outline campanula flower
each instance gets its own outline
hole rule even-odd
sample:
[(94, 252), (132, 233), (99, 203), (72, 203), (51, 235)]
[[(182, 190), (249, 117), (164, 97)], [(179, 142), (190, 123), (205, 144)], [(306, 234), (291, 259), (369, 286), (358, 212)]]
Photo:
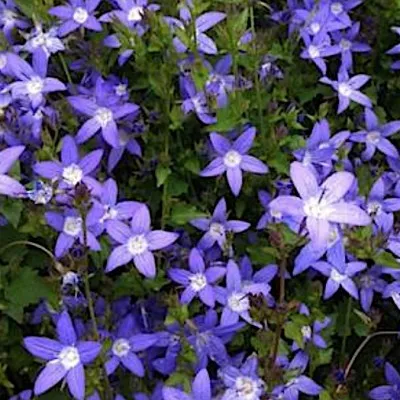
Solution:
[(122, 222), (115, 220), (108, 230), (109, 235), (117, 242), (121, 244), (111, 252), (107, 263), (106, 272), (110, 272), (116, 268), (133, 261), (139, 272), (149, 278), (154, 278), (156, 274), (155, 258), (152, 252), (167, 247), (178, 239), (178, 234), (159, 230), (152, 231), (150, 227), (151, 222), (149, 210), (147, 206), (143, 204), (135, 213), (132, 219), (130, 228)]
[(189, 304), (197, 295), (203, 303), (210, 307), (214, 307), (215, 303), (215, 297), (213, 285), (225, 275), (226, 270), (222, 267), (213, 266), (206, 268), (204, 260), (199, 250), (195, 248), (191, 250), (189, 257), (189, 271), (183, 269), (173, 268), (168, 271), (169, 277), (175, 282), (185, 286), (185, 288), (180, 297), (180, 302), (183, 304)]
[(246, 230), (250, 227), (250, 224), (246, 222), (237, 220), (227, 220), (227, 207), (225, 199), (221, 198), (217, 204), (211, 218), (198, 218), (191, 221), (189, 223), (198, 229), (205, 232), (205, 233), (198, 243), (198, 247), (205, 250), (211, 248), (216, 242), (222, 250), (225, 245), (227, 237), (226, 236), (228, 232), (240, 233)]
[(193, 381), (192, 386), (192, 390), (190, 395), (178, 389), (166, 386), (163, 388), (162, 393), (164, 400), (173, 400), (177, 399), (182, 400), (212, 400), (211, 389), (211, 382), (208, 373), (206, 369), (201, 369), (198, 373)]
[(382, 293), (387, 285), (385, 280), (381, 279), (380, 277), (382, 273), (382, 268), (378, 266), (374, 266), (365, 272), (359, 277), (360, 294), (360, 302), (362, 307), (365, 312), (369, 312), (374, 298), (374, 293)]
[(44, 337), (25, 337), (24, 344), (27, 350), (36, 357), (40, 358), (48, 362), (35, 381), (34, 392), (37, 397), (63, 380), (65, 380), (74, 399), (83, 400), (85, 395), (85, 380), (84, 365), (92, 363), (101, 351), (101, 344), (93, 341), (79, 341), (70, 317), (68, 313), (64, 311), (58, 319), (57, 324), (57, 331), (58, 341)]
[(204, 177), (211, 177), (220, 175), (226, 173), (227, 179), (232, 192), (235, 196), (239, 195), (242, 185), (242, 171), (252, 172), (258, 174), (266, 174), (269, 168), (262, 162), (256, 158), (246, 154), (252, 146), (256, 133), (255, 128), (248, 128), (232, 143), (223, 136), (216, 133), (210, 133), (210, 139), (213, 147), (217, 154), (217, 158), (212, 161), (205, 169), (200, 172), (200, 175)]
[[(45, 213), (46, 222), (54, 229), (60, 233), (57, 240), (55, 248), (55, 256), (58, 258), (63, 257), (72, 246), (77, 242), (84, 246), (85, 237), (83, 229), (83, 220), (77, 210), (71, 208), (67, 208), (61, 213), (50, 211)], [(87, 246), (93, 251), (98, 251), (101, 249), (100, 245), (95, 236), (88, 228), (86, 233), (87, 239)]]
[[(386, 53), (390, 55), (395, 55), (400, 54), (400, 44), (397, 44), (389, 50)], [(397, 70), (400, 69), (400, 61), (395, 61), (397, 62), (392, 63), (391, 67), (393, 70)], [(400, 35), (400, 27), (392, 27), (392, 31), (399, 35)]]
[(400, 375), (393, 365), (387, 362), (385, 364), (385, 376), (387, 383), (386, 385), (379, 386), (373, 389), (369, 393), (369, 398), (375, 400), (394, 400), (400, 398)]
[(13, 32), (15, 28), (22, 30), (28, 28), (30, 24), (26, 19), (20, 16), (19, 11), (14, 1), (15, 0), (7, 0), (3, 1), (0, 1), (0, 26), (8, 42), (12, 44), (14, 41)]
[(367, 108), (364, 113), (366, 129), (355, 133), (351, 134), (349, 139), (354, 142), (365, 143), (366, 147), (361, 156), (363, 160), (367, 161), (371, 160), (377, 149), (388, 157), (399, 158), (399, 153), (397, 149), (387, 138), (391, 136), (400, 130), (400, 121), (393, 121), (382, 125), (373, 111)]
[(270, 208), (287, 215), (291, 215), (301, 219), (305, 218), (307, 228), (315, 249), (319, 249), (326, 248), (328, 241), (332, 225), (337, 223), (362, 226), (370, 224), (370, 217), (361, 208), (354, 204), (344, 201), (344, 197), (354, 182), (354, 176), (348, 172), (338, 172), (328, 177), (320, 186), (315, 176), (309, 169), (299, 162), (292, 162), (290, 170), (290, 175), (294, 185), (301, 197), (287, 196), (280, 196), (271, 202)]
[(310, 378), (304, 375), (301, 375), (291, 379), (284, 385), (280, 385), (273, 389), (272, 394), (273, 398), (275, 399), (290, 400), (299, 398), (300, 392), (310, 396), (317, 396), (322, 392), (323, 388), (317, 384)]
[(21, 155), (26, 148), (23, 146), (14, 146), (0, 151), (0, 194), (3, 195), (13, 197), (20, 197), (25, 195), (26, 191), (24, 187), (20, 183), (14, 179), (6, 175), (11, 168)]
[(332, 88), (338, 92), (339, 103), (337, 113), (340, 114), (349, 107), (351, 100), (364, 106), (364, 107), (371, 108), (372, 104), (371, 100), (364, 94), (358, 90), (367, 83), (370, 79), (369, 75), (362, 74), (356, 75), (350, 78), (347, 71), (343, 68), (340, 68), (338, 75), (338, 80), (334, 81), (326, 77), (321, 78), (320, 82), (330, 85)]
[(53, 7), (49, 10), (49, 14), (54, 16), (63, 21), (59, 27), (58, 32), (61, 37), (67, 36), (70, 33), (82, 27), (94, 31), (101, 31), (102, 29), (101, 25), (93, 15), (101, 0), (70, 0), (70, 2), (65, 5)]

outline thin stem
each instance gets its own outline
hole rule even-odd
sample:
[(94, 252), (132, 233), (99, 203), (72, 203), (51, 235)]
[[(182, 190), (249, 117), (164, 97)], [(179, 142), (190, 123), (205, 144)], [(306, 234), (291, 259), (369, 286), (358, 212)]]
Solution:
[(68, 81), (68, 83), (72, 85), (73, 83), (71, 76), (68, 69), (67, 65), (63, 56), (62, 53), (59, 52), (59, 58), (63, 68), (65, 74)]
[[(92, 325), (94, 335), (96, 341), (100, 341), (100, 337), (94, 306), (94, 302), (91, 293), (88, 268), (89, 263), (88, 252), (89, 249), (88, 244), (88, 240), (86, 218), (87, 216), (85, 210), (81, 210), (81, 216), (82, 220), (84, 248), (83, 266), (84, 270), (83, 272), (84, 284), (85, 296), (88, 304), (89, 314)], [(105, 366), (106, 361), (103, 353), (100, 353), (99, 357), (101, 361), (103, 367), (103, 371), (105, 386), (105, 400), (112, 400), (113, 396), (112, 388), (110, 384)]]
[[(285, 315), (280, 315), (280, 317), (276, 328), (275, 333), (271, 354), (268, 364), (269, 368), (265, 368), (265, 379), (267, 380), (269, 372), (272, 371), (272, 373), (275, 369), (276, 360), (278, 356), (280, 340), (283, 329), (285, 319)], [(285, 255), (281, 262), (279, 266), (279, 302), (277, 306), (279, 313), (279, 309), (284, 307), (285, 303), (285, 279), (287, 264), (287, 256)]]
[(341, 349), (340, 354), (340, 361), (343, 363), (346, 352), (347, 336), (348, 338), (347, 331), (349, 329), (351, 312), (352, 302), (352, 298), (350, 297), (349, 296), (346, 311), (345, 319), (344, 334), (342, 341)]
[(252, 37), (253, 47), (253, 55), (255, 59), (254, 72), (254, 79), (256, 95), (257, 100), (258, 114), (259, 125), (260, 131), (263, 136), (264, 133), (263, 112), (262, 101), (261, 90), (258, 70), (259, 68), (257, 54), (257, 50), (256, 33), (255, 24), (254, 9), (252, 3), (249, 8)]
[[(346, 380), (351, 370), (354, 363), (359, 355), (371, 339), (372, 339), (379, 336), (384, 336), (395, 335), (400, 336), (400, 331), (379, 331), (381, 332), (376, 332), (367, 336), (357, 349), (350, 360), (345, 370), (344, 375), (344, 380)], [(339, 393), (341, 388), (343, 387), (343, 385), (339, 385), (335, 393)]]
[(6, 245), (0, 249), (0, 254), (4, 252), (6, 250), (12, 247), (21, 245), (34, 247), (40, 250), (49, 256), (52, 260), (57, 270), (58, 270), (58, 267), (59, 263), (52, 253), (47, 249), (41, 245), (33, 242), (22, 240), (20, 241), (15, 241), (10, 243)]

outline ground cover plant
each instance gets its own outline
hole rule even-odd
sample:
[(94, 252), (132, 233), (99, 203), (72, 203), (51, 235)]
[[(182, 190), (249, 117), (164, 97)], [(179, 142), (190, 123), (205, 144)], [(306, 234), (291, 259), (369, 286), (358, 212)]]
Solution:
[(42, 399), (167, 400), (319, 400), (400, 399), (399, 329), (400, 317), (400, 95), (400, 2), (396, 0), (297, 0), (267, 2), (254, 0), (159, 0), (2, 0), (0, 10), (0, 398), (18, 400)]

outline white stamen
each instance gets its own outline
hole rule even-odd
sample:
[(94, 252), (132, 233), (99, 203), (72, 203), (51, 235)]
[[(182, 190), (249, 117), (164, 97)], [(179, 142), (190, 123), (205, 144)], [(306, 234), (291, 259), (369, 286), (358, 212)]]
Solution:
[(84, 24), (87, 20), (89, 17), (88, 11), (81, 7), (79, 7), (75, 9), (73, 16), (73, 20), (79, 24)]
[(339, 2), (334, 2), (336, 3), (332, 3), (331, 8), (330, 6), (331, 12), (335, 15), (337, 15), (343, 12), (343, 5)]
[(338, 89), (339, 94), (344, 95), (342, 96), (348, 97), (350, 96), (353, 90), (347, 83), (342, 83), (344, 82), (340, 83), (339, 82)]
[(126, 356), (129, 352), (131, 348), (131, 347), (128, 340), (123, 338), (120, 338), (115, 341), (112, 346), (112, 351), (117, 357), (121, 357)]
[(69, 346), (62, 349), (58, 356), (58, 359), (63, 366), (67, 371), (77, 366), (80, 362), (80, 356), (78, 351), (76, 347), (72, 346)]
[(113, 114), (111, 110), (105, 107), (100, 107), (102, 108), (97, 109), (95, 114), (95, 118), (102, 128), (105, 128), (108, 124), (110, 122), (113, 120)]
[(378, 131), (371, 131), (367, 133), (367, 138), (366, 136), (367, 142), (368, 142), (375, 145), (380, 141), (381, 137), (381, 133)]
[(198, 292), (203, 289), (207, 286), (207, 281), (206, 276), (202, 273), (196, 273), (189, 278), (191, 288), (196, 292)]
[(82, 219), (79, 217), (75, 217), (69, 216), (65, 218), (63, 229), (63, 232), (71, 236), (77, 236), (81, 233), (82, 227)]
[(313, 46), (315, 45), (310, 45), (308, 48), (308, 52), (310, 56), (312, 59), (321, 57), (320, 56), (320, 52), (318, 48), (319, 47)]
[(62, 176), (65, 182), (70, 185), (74, 186), (78, 184), (82, 180), (83, 176), (83, 172), (81, 168), (76, 164), (72, 164), (63, 169)]
[(141, 21), (143, 17), (144, 11), (143, 7), (139, 6), (133, 6), (129, 11), (127, 17), (128, 21), (133, 22), (137, 22)]
[(340, 273), (334, 268), (332, 268), (330, 276), (330, 278), (334, 281), (338, 283), (340, 283), (347, 279), (347, 276)]
[(137, 235), (132, 237), (128, 240), (127, 245), (128, 250), (133, 256), (138, 255), (143, 253), (147, 250), (148, 246), (148, 243), (146, 239), (143, 235)]
[(250, 308), (250, 303), (248, 297), (245, 293), (239, 292), (233, 292), (228, 299), (228, 305), (231, 310), (238, 313), (244, 312), (249, 310)]
[(44, 86), (44, 82), (43, 81), (40, 77), (36, 76), (34, 77), (33, 77), (27, 82), (26, 86), (27, 90), (30, 95), (36, 95), (42, 92)]
[(223, 160), (226, 167), (230, 168), (234, 168), (240, 165), (241, 161), (242, 161), (242, 157), (237, 151), (233, 150), (229, 150), (225, 155)]

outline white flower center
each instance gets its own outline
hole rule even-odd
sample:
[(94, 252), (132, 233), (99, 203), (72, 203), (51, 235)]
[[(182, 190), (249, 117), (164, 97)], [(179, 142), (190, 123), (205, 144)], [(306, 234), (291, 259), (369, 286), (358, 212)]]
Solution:
[(244, 312), (249, 310), (250, 306), (249, 300), (246, 294), (241, 292), (234, 292), (229, 296), (228, 301), (228, 305), (231, 310), (238, 313)]
[(303, 207), (304, 211), (307, 216), (312, 217), (319, 219), (324, 219), (328, 216), (328, 212), (327, 207), (324, 201), (320, 200), (319, 197), (311, 197), (306, 202), (305, 200), (304, 205)]
[(344, 95), (342, 96), (348, 97), (350, 96), (352, 92), (352, 88), (346, 83), (342, 83), (344, 82), (340, 83), (339, 82), (338, 89), (339, 94)]
[(63, 232), (71, 236), (76, 236), (80, 234), (82, 229), (82, 218), (78, 217), (75, 217), (69, 216), (65, 218), (63, 229)]
[(374, 279), (369, 275), (365, 275), (360, 278), (360, 282), (361, 286), (368, 288), (371, 287), (374, 282)]
[(132, 237), (128, 240), (127, 245), (128, 250), (133, 256), (138, 255), (143, 253), (147, 250), (148, 246), (148, 243), (144, 235), (137, 235)]
[(115, 93), (119, 96), (124, 96), (127, 92), (127, 86), (128, 85), (120, 83), (122, 84), (118, 84), (115, 88)]
[(367, 204), (367, 210), (368, 214), (372, 215), (372, 214), (376, 215), (380, 213), (382, 210), (382, 206), (380, 202), (376, 201), (372, 201)]
[(7, 58), (4, 54), (0, 54), (0, 69), (3, 69), (7, 64)]
[(102, 128), (105, 128), (108, 124), (110, 122), (113, 120), (113, 114), (111, 110), (105, 107), (100, 107), (102, 108), (97, 109), (95, 113), (95, 118)]
[(367, 137), (366, 138), (368, 142), (372, 144), (376, 144), (380, 141), (381, 135), (382, 134), (378, 131), (372, 131), (367, 133)]
[(347, 279), (347, 276), (340, 273), (334, 268), (332, 268), (330, 276), (330, 278), (334, 281), (338, 283), (340, 283)]
[(72, 164), (63, 169), (62, 176), (65, 182), (73, 186), (77, 185), (82, 180), (83, 176), (83, 172), (81, 168), (77, 165), (76, 164)]
[(69, 346), (62, 349), (58, 356), (59, 361), (67, 371), (77, 366), (80, 362), (80, 356), (78, 351), (76, 347), (72, 346)]
[(337, 15), (343, 12), (343, 5), (339, 2), (334, 2), (336, 3), (332, 3), (331, 8), (330, 6), (331, 12), (335, 15)]
[(42, 92), (44, 85), (43, 80), (39, 77), (37, 76), (32, 78), (28, 81), (26, 85), (27, 90), (30, 95), (36, 95)]
[(311, 153), (307, 150), (305, 153), (302, 161), (303, 165), (308, 166), (312, 164), (312, 157)]
[(236, 378), (235, 383), (236, 394), (238, 395), (237, 399), (246, 400), (254, 400), (259, 398), (258, 396), (260, 393), (258, 382), (246, 376), (240, 376)]
[(32, 38), (31, 43), (34, 48), (36, 48), (42, 46), (46, 43), (46, 39), (45, 34), (42, 33), (42, 32), (35, 36), (36, 37)]
[(101, 217), (99, 221), (102, 223), (103, 223), (107, 220), (114, 219), (117, 217), (118, 213), (118, 211), (110, 206), (109, 205), (105, 205), (104, 207), (105, 211), (104, 215)]
[(282, 213), (279, 211), (272, 209), (270, 210), (270, 214), (273, 218), (280, 219), (282, 218)]
[(62, 284), (63, 286), (67, 285), (71, 285), (76, 286), (79, 282), (79, 276), (77, 273), (70, 271), (67, 272), (67, 273), (63, 275), (62, 280)]
[(118, 357), (122, 357), (126, 356), (129, 352), (131, 347), (128, 340), (123, 338), (120, 338), (115, 341), (112, 346), (112, 353)]
[(302, 334), (304, 339), (306, 340), (310, 340), (312, 335), (312, 331), (311, 327), (307, 325), (308, 326), (304, 326), (301, 328), (301, 332)]
[(4, 20), (6, 24), (9, 24), (14, 22), (18, 16), (16, 13), (8, 9), (5, 9), (3, 12), (3, 22)]
[(133, 22), (137, 22), (142, 20), (143, 16), (143, 11), (144, 13), (143, 7), (139, 6), (133, 6), (129, 11), (127, 17), (128, 21)]
[(234, 168), (238, 166), (241, 162), (242, 161), (242, 157), (238, 152), (234, 150), (229, 150), (225, 155), (223, 160), (226, 167), (230, 168)]
[(312, 59), (321, 57), (320, 56), (320, 53), (318, 48), (316, 46), (312, 45), (311, 44), (308, 48), (308, 52), (310, 56)]
[(310, 24), (310, 28), (313, 34), (317, 34), (320, 31), (321, 27), (319, 23), (315, 22), (314, 22)]
[(352, 46), (352, 45), (351, 41), (350, 41), (346, 39), (342, 39), (340, 42), (340, 47), (344, 50), (349, 50)]
[(215, 239), (217, 239), (221, 237), (225, 234), (225, 229), (223, 225), (215, 222), (211, 224), (209, 230), (210, 235)]
[(191, 288), (196, 292), (198, 292), (206, 287), (207, 283), (207, 281), (206, 276), (202, 273), (196, 273), (189, 278)]
[(81, 7), (79, 7), (75, 9), (73, 16), (73, 20), (79, 24), (82, 24), (86, 22), (89, 17), (88, 11)]

